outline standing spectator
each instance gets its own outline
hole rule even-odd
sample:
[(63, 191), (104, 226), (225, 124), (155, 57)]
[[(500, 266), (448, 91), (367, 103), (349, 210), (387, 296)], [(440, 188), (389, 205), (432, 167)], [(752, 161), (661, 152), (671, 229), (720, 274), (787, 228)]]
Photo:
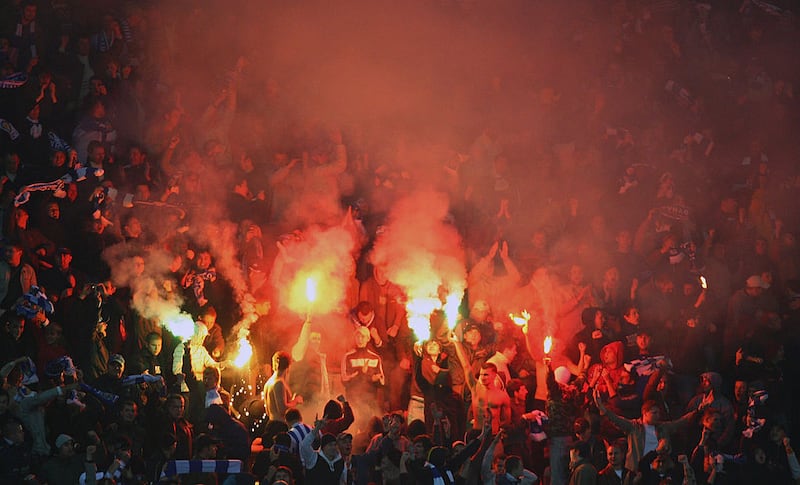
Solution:
[(288, 427), (289, 425), (288, 435), (291, 440), (287, 450), (289, 452), (296, 455), (301, 458), (299, 454), (300, 444), (307, 434), (308, 434), (313, 430), (309, 426), (302, 422), (302, 416), (299, 410), (295, 408), (290, 408), (286, 410), (285, 417), (285, 421)]
[(76, 452), (76, 444), (71, 436), (64, 434), (59, 434), (55, 441), (56, 454), (48, 459), (42, 466), (41, 475), (45, 482), (51, 485), (71, 485), (77, 482), (81, 474), (84, 470), (82, 456)]
[[(660, 414), (660, 408), (657, 403), (650, 401), (644, 403), (642, 407), (642, 418), (630, 420), (620, 417), (606, 409), (600, 397), (600, 393), (594, 392), (595, 402), (601, 415), (604, 415), (627, 436), (628, 448), (625, 465), (628, 470), (635, 473), (638, 469), (639, 460), (646, 454), (655, 450), (660, 439), (669, 439), (670, 435), (676, 433), (683, 427), (691, 423), (699, 411), (691, 411), (678, 420), (674, 421), (661, 421)], [(707, 404), (703, 404), (703, 410)]]
[(321, 420), (316, 422), (312, 432), (306, 435), (300, 445), (300, 453), (306, 472), (306, 481), (311, 484), (328, 485), (343, 485), (347, 479), (344, 460), (339, 451), (336, 442), (336, 437), (330, 434), (324, 434), (320, 439), (320, 448), (315, 451), (312, 447), (315, 438), (326, 423)]
[(291, 361), (291, 357), (287, 353), (278, 351), (272, 356), (272, 363), (273, 373), (264, 386), (263, 395), (267, 414), (270, 420), (275, 420), (280, 421), (284, 420), (287, 409), (303, 403), (303, 398), (292, 393), (288, 386), (286, 379)]
[(583, 441), (578, 441), (570, 446), (570, 461), (569, 465), (570, 469), (570, 474), (569, 485), (596, 485), (598, 473), (596, 469), (590, 460), (591, 451), (588, 443)]
[(385, 381), (381, 357), (366, 347), (370, 341), (370, 331), (365, 327), (360, 327), (354, 331), (355, 347), (344, 354), (342, 362), (342, 379), (347, 395), (353, 398), (357, 396), (370, 402), (380, 403), (379, 392)]
[(615, 441), (607, 446), (607, 458), (608, 462), (607, 466), (598, 472), (598, 485), (622, 485), (628, 482), (631, 472), (624, 467), (625, 459), (625, 453), (624, 442)]

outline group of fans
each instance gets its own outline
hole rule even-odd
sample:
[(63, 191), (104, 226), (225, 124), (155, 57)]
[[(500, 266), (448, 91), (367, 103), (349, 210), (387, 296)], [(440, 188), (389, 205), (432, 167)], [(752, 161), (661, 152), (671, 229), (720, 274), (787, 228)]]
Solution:
[[(800, 467), (789, 436), (796, 436), (800, 287), (797, 139), (796, 67), (789, 60), (798, 39), (795, 10), (779, 1), (710, 2), (637, 0), (518, 6), (521, 18), (546, 18), (563, 28), (538, 32), (560, 55), (548, 70), (520, 61), (510, 70), (441, 79), (442, 105), (461, 115), (447, 142), (421, 132), (413, 121), (338, 123), (293, 112), (288, 79), (261, 70), (258, 46), (195, 39), (195, 32), (249, 32), (243, 18), (193, 7), (132, 2), (41, 2), (26, 0), (0, 3), (0, 210), (3, 254), (0, 263), (0, 483), (33, 483), (532, 484), (797, 483)], [(459, 248), (438, 245), (441, 253), (463, 255), (464, 293), (459, 317), (433, 309), (424, 328), (408, 326), (409, 287), (374, 250), (399, 234), (393, 212), (398, 200), (428, 197), (435, 192), (449, 201), (445, 217), (408, 229), (422, 248), (443, 231), (459, 235)], [(320, 254), (303, 250), (312, 242), (331, 245), (339, 269), (326, 275), (343, 289), (335, 310), (309, 306), (305, 319), (287, 304), (287, 283)], [(428, 7), (479, 30), (505, 7), (461, 0)], [(190, 80), (180, 69), (219, 59), (227, 71)], [(404, 262), (414, 243), (389, 257)]]

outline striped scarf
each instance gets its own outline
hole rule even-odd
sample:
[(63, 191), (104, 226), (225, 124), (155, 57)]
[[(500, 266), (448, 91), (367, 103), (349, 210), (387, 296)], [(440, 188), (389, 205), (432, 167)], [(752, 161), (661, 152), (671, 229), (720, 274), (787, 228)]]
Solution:
[(426, 462), (425, 467), (429, 469), (433, 478), (433, 485), (443, 485), (456, 483), (454, 477), (450, 470), (445, 470), (443, 475), (441, 470), (429, 462)]
[(10, 122), (4, 119), (0, 118), (0, 130), (1, 130), (8, 134), (12, 141), (16, 141), (20, 135), (18, 131)]
[(309, 426), (303, 423), (297, 423), (288, 431), (291, 441), (290, 452), (295, 454), (299, 454), (299, 445), (302, 441), (312, 430)]
[(0, 88), (6, 89), (10, 89), (17, 88), (21, 86), (27, 82), (28, 78), (27, 74), (22, 72), (16, 72), (0, 80)]
[(166, 465), (161, 477), (170, 477), (183, 474), (206, 473), (233, 474), (242, 473), (242, 461), (238, 460), (169, 460)]
[(71, 170), (59, 179), (51, 182), (36, 183), (28, 185), (22, 188), (14, 200), (14, 206), (18, 207), (25, 204), (30, 200), (31, 192), (46, 191), (53, 191), (58, 195), (64, 191), (65, 184), (82, 181), (86, 179), (88, 174), (91, 173), (98, 177), (104, 173), (103, 169), (87, 168), (82, 167)]

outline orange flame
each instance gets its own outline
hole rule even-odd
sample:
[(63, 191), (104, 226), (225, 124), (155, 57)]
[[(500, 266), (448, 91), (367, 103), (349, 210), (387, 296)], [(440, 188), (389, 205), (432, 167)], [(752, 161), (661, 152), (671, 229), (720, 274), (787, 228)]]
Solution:
[(707, 289), (707, 281), (705, 277), (701, 275), (699, 278), (700, 280), (701, 288), (703, 289)]
[(546, 355), (550, 353), (552, 349), (553, 340), (551, 336), (546, 336), (543, 344), (544, 352)]

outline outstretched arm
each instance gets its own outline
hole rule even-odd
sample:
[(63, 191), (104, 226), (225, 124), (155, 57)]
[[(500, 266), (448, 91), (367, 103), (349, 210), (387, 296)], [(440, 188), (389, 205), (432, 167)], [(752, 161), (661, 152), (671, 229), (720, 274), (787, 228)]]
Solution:
[(293, 361), (297, 362), (303, 360), (307, 349), (311, 331), (311, 322), (307, 319), (303, 325), (297, 341), (291, 349), (291, 354)]

